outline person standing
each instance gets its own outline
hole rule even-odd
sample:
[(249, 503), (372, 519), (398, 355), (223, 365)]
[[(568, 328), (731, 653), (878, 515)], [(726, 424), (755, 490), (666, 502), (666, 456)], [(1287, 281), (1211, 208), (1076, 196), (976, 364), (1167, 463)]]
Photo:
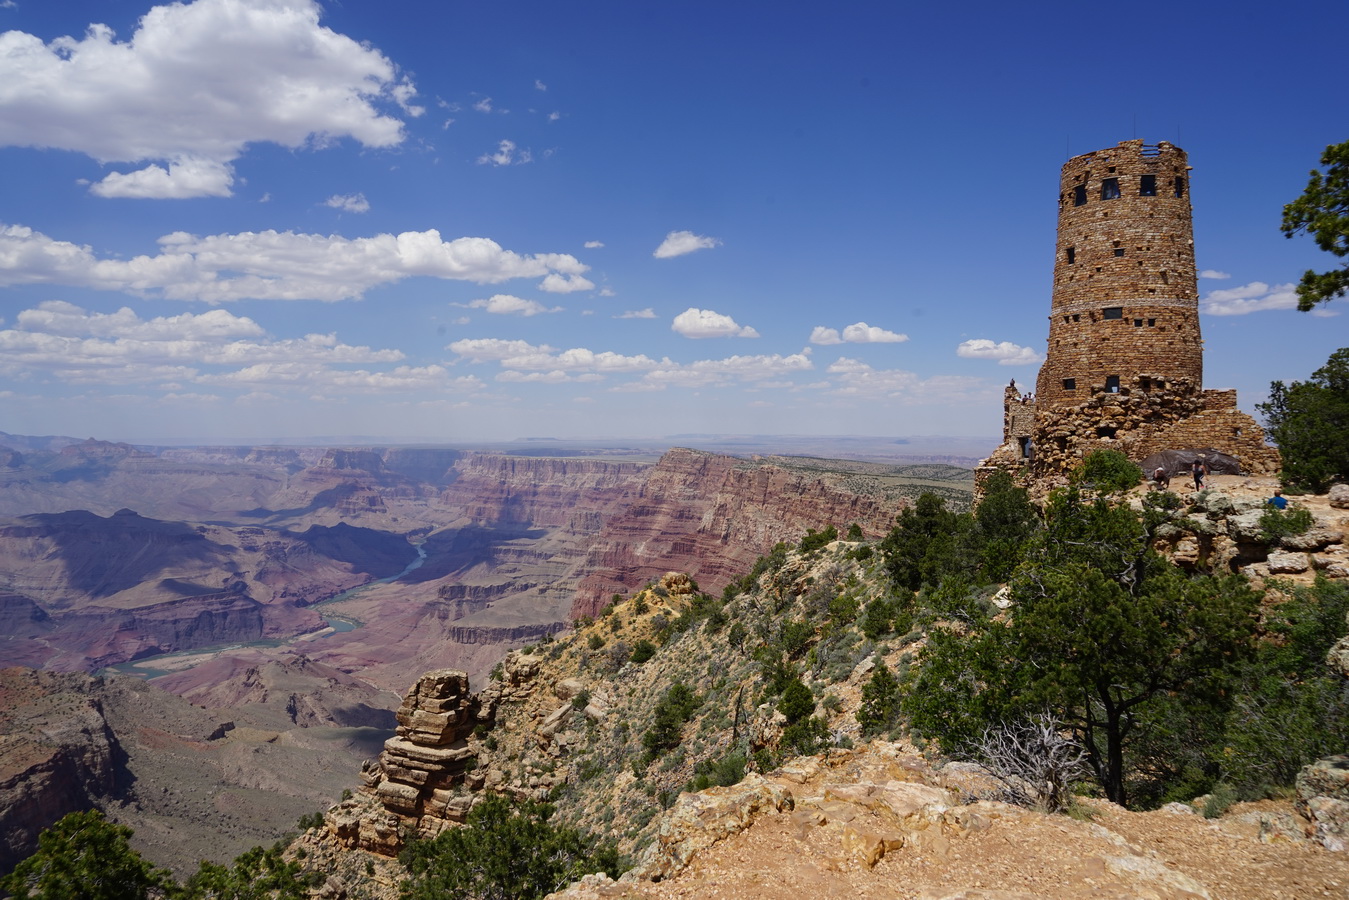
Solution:
[(1204, 489), (1204, 481), (1208, 473), (1204, 454), (1199, 454), (1192, 463), (1192, 473), (1196, 491)]

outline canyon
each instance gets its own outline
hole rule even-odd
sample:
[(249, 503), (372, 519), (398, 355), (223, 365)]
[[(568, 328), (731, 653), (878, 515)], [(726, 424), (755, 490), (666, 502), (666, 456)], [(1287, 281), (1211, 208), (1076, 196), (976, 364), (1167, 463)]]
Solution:
[[(391, 732), (399, 695), (426, 670), (456, 668), (482, 680), (507, 650), (547, 638), (676, 569), (716, 593), (779, 542), (795, 542), (810, 528), (858, 526), (869, 538), (885, 534), (899, 510), (924, 490), (940, 492), (955, 507), (969, 502), (970, 470), (924, 459), (907, 465), (794, 457), (739, 458), (683, 448), (650, 455), (552, 455), (532, 446), (527, 455), (445, 448), (138, 447), (92, 439), (0, 437), (0, 665), (15, 688), (6, 698), (60, 696), (60, 727), (32, 726), (46, 714), (13, 714), (6, 729), (6, 767), (0, 787), (0, 826), (18, 848), (64, 811), (93, 803), (134, 826), (155, 858), (182, 867), (204, 845), (222, 859), (242, 849), (144, 814), (149, 776), (126, 777), (129, 747), (175, 748), (204, 765), (178, 777), (195, 786), (192, 812), (204, 822), (243, 815), (237, 833), (254, 841), (267, 826), (275, 832), (353, 784), (360, 764)], [(256, 822), (234, 792), (269, 784), (290, 801), (256, 804)], [(120, 718), (105, 695), (166, 698)], [(56, 740), (19, 745), (29, 726)], [(229, 813), (193, 805), (233, 796)], [(311, 749), (329, 762), (315, 769), (303, 754)]]

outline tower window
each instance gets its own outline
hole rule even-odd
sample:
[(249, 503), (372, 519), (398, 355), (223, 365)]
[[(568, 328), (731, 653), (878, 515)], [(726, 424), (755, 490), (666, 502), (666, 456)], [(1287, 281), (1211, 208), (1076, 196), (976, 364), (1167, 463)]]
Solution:
[(1146, 321), (1149, 327), (1154, 327), (1156, 324), (1156, 318), (1150, 318)]
[(1116, 199), (1121, 197), (1118, 178), (1104, 178), (1101, 184), (1101, 199), (1104, 200)]
[(1145, 174), (1140, 177), (1140, 188), (1139, 192), (1140, 196), (1156, 196), (1157, 192), (1157, 176), (1154, 174)]
[(1073, 205), (1078, 206), (1085, 205), (1087, 201), (1086, 185), (1076, 185), (1073, 190)]
[(1072, 321), (1075, 322), (1080, 322), (1081, 319), (1080, 314), (1073, 314), (1072, 317)]
[(1184, 176), (1178, 175), (1174, 179), (1174, 196), (1179, 199), (1185, 195), (1185, 180)]
[(1062, 380), (1063, 389), (1067, 391), (1071, 391), (1076, 389), (1076, 382), (1075, 378), (1066, 378)]
[(1120, 377), (1117, 375), (1107, 376), (1105, 387), (1106, 393), (1118, 393), (1120, 389)]
[(1068, 265), (1069, 264), (1075, 264), (1075, 247), (1067, 247), (1065, 252)]
[(1106, 320), (1123, 319), (1123, 312), (1122, 307), (1110, 307), (1102, 310), (1102, 318)]
[(1151, 382), (1150, 378), (1144, 377), (1140, 377), (1139, 382), (1139, 390), (1146, 392), (1151, 390)]
[(1116, 436), (1117, 430), (1115, 427), (1105, 426), (1100, 426), (1096, 428), (1096, 433), (1099, 438), (1108, 439), (1112, 439)]
[(1134, 327), (1143, 327), (1143, 319), (1139, 318), (1140, 319), (1134, 319)]
[(1113, 252), (1115, 257), (1125, 257), (1125, 250), (1122, 248), (1116, 248)]

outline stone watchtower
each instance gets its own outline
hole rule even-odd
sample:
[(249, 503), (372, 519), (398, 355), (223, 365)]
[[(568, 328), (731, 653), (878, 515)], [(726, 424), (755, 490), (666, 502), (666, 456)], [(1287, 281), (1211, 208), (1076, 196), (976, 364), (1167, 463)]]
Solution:
[(1035, 396), (1023, 396), (1012, 386), (1007, 390), (1004, 443), (981, 467), (982, 476), (999, 467), (1045, 483), (1069, 472), (1091, 449), (1118, 449), (1136, 462), (1161, 449), (1213, 449), (1237, 457), (1245, 472), (1265, 474), (1277, 471), (1280, 460), (1253, 419), (1236, 409), (1236, 392), (1202, 389), (1203, 365), (1190, 196), (1190, 168), (1185, 151), (1166, 142), (1151, 145), (1133, 140), (1072, 158), (1062, 168), (1058, 198), (1058, 227), (1046, 359), (1038, 375)]
[[(1187, 155), (1170, 144), (1147, 145), (1131, 140), (1111, 149), (1074, 157), (1063, 167), (1060, 182), (1058, 228), (1047, 356), (1036, 383), (1037, 405), (1073, 406), (1097, 391), (1117, 393), (1141, 372), (1179, 387), (1182, 382), (1196, 390), (1202, 382), (1202, 361)], [(1145, 391), (1153, 387), (1146, 376), (1138, 386)]]

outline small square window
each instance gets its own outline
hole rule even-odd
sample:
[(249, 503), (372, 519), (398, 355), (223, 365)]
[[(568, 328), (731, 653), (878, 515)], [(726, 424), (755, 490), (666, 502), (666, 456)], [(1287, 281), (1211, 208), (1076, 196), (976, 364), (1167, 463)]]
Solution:
[(1072, 317), (1073, 322), (1080, 322), (1080, 314), (1073, 314)]
[(1157, 319), (1153, 318), (1150, 318), (1146, 321), (1149, 327), (1155, 327)]
[(1134, 327), (1143, 327), (1143, 319), (1134, 319)]
[(1120, 197), (1119, 178), (1106, 178), (1102, 180), (1101, 193), (1101, 200), (1107, 200), (1116, 199)]
[(1122, 248), (1116, 248), (1113, 252), (1115, 257), (1125, 257), (1125, 250)]
[(1104, 308), (1102, 312), (1103, 319), (1108, 320), (1123, 319), (1123, 312), (1122, 307), (1111, 307), (1109, 308)]
[(1071, 391), (1076, 389), (1076, 382), (1075, 378), (1065, 378), (1062, 382), (1064, 391), (1065, 390)]
[(1157, 192), (1157, 176), (1154, 174), (1145, 174), (1140, 177), (1140, 188), (1139, 192), (1140, 196), (1156, 196)]

